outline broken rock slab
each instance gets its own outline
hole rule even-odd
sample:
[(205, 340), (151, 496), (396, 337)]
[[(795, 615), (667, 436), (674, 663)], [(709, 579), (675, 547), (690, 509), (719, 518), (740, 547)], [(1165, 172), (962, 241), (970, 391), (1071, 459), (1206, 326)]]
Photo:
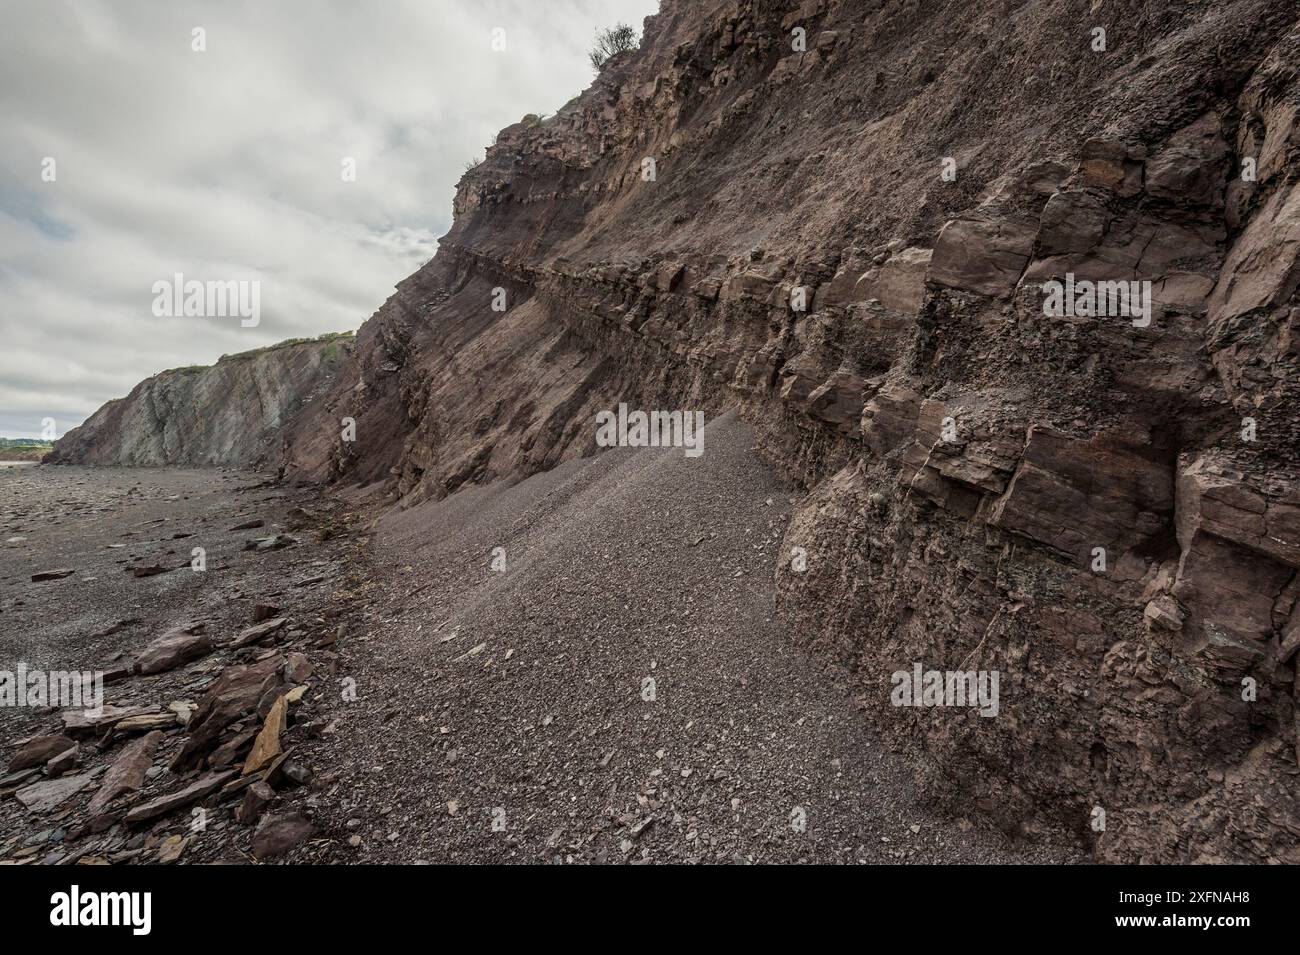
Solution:
[(65, 710), (60, 714), (64, 724), (65, 733), (74, 737), (96, 736), (126, 719), (156, 713), (157, 707), (119, 707), (107, 704), (97, 710)]
[(46, 775), (52, 777), (64, 776), (81, 764), (79, 746), (74, 742), (69, 748), (47, 761), (45, 768)]
[(18, 790), (15, 795), (19, 802), (32, 813), (40, 814), (56, 809), (74, 795), (90, 785), (102, 770), (98, 770), (39, 782)]
[(214, 645), (210, 637), (200, 632), (195, 632), (195, 626), (169, 631), (146, 646), (135, 662), (140, 673), (146, 675), (158, 673), (173, 669), (212, 652)]
[(147, 714), (138, 716), (129, 717), (118, 722), (113, 728), (114, 732), (118, 734), (129, 734), (137, 732), (178, 728), (181, 724), (175, 713), (169, 710), (167, 712)]
[(303, 684), (309, 679), (313, 671), (310, 663), (305, 655), (299, 652), (292, 652), (287, 655), (285, 667), (285, 678), (287, 682), (295, 684)]
[(315, 827), (306, 816), (300, 813), (292, 813), (283, 815), (270, 814), (263, 817), (254, 834), (252, 847), (254, 856), (259, 859), (271, 858), (285, 853), (314, 835)]
[(243, 825), (252, 825), (258, 821), (275, 797), (275, 791), (265, 782), (257, 782), (248, 787), (242, 801), (235, 814), (236, 821)]
[(282, 617), (276, 617), (247, 628), (240, 632), (230, 644), (232, 649), (248, 646), (259, 642), (283, 627), (288, 622), (288, 618)]
[(107, 772), (99, 790), (92, 799), (87, 810), (91, 816), (98, 816), (117, 797), (128, 792), (138, 790), (144, 783), (146, 774), (152, 763), (154, 753), (164, 738), (164, 733), (156, 730), (127, 744)]
[(75, 568), (59, 568), (33, 573), (30, 578), (32, 582), (39, 582), (66, 578), (75, 572)]
[(250, 666), (229, 666), (208, 689), (188, 725), (189, 737), (184, 746), (172, 762), (172, 771), (181, 772), (197, 767), (210, 750), (215, 747), (224, 729), (245, 715), (256, 712), (260, 701), (280, 685), (279, 671), (285, 659), (277, 654)]
[(75, 745), (74, 741), (66, 735), (56, 734), (35, 737), (26, 743), (11, 760), (8, 766), (8, 772), (12, 773), (39, 766)]
[(125, 821), (128, 825), (137, 825), (168, 814), (178, 809), (183, 808), (206, 797), (218, 789), (236, 775), (236, 770), (225, 770), (206, 775), (180, 790), (157, 798), (134, 807), (126, 814)]
[(275, 701), (243, 767), (242, 774), (249, 775), (262, 769), (282, 753), (280, 738), (287, 726), (287, 695), (280, 695)]

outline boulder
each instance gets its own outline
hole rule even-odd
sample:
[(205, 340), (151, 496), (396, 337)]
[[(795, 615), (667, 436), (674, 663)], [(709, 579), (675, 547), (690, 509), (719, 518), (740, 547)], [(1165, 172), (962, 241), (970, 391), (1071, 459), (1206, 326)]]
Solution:
[(274, 604), (263, 602), (259, 602), (254, 605), (252, 615), (253, 622), (257, 623), (275, 618), (281, 613), (281, 608)]
[(282, 815), (268, 814), (263, 817), (254, 834), (252, 848), (254, 856), (259, 859), (264, 859), (282, 855), (313, 836), (315, 832), (315, 827), (306, 816), (300, 813)]
[(41, 765), (75, 745), (74, 741), (66, 735), (54, 734), (35, 737), (23, 744), (8, 764), (8, 772), (12, 773)]
[(311, 676), (313, 669), (305, 654), (298, 652), (292, 652), (287, 655), (286, 660), (284, 674), (285, 679), (288, 683), (297, 684), (305, 683)]
[(201, 700), (188, 725), (189, 737), (174, 759), (171, 767), (174, 772), (183, 772), (197, 767), (209, 751), (213, 749), (225, 728), (242, 717), (255, 713), (262, 697), (282, 685), (278, 675), (284, 661), (283, 657), (276, 655), (249, 666), (235, 666), (227, 668), (209, 688)]
[(266, 782), (257, 782), (248, 787), (242, 801), (235, 814), (236, 821), (242, 825), (252, 825), (260, 819), (265, 810), (275, 798), (275, 792)]
[(203, 633), (194, 633), (192, 627), (178, 629), (167, 632), (146, 646), (137, 658), (136, 664), (141, 674), (149, 675), (173, 669), (212, 652), (214, 645), (210, 637)]

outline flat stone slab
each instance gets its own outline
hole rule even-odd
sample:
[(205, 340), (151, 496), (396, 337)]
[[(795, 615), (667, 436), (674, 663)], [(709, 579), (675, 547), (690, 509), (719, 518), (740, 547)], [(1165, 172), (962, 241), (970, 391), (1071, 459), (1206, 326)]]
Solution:
[(19, 802), (32, 813), (42, 813), (51, 811), (61, 805), (74, 795), (91, 784), (101, 771), (95, 771), (42, 781), (18, 790), (15, 795)]
[(184, 807), (205, 797), (218, 789), (239, 773), (233, 769), (206, 775), (182, 789), (133, 807), (126, 815), (125, 820), (127, 824), (134, 825), (154, 819)]
[(137, 658), (136, 663), (140, 673), (146, 675), (162, 672), (173, 669), (212, 652), (214, 645), (210, 637), (202, 633), (192, 633), (181, 628), (164, 634), (146, 646)]

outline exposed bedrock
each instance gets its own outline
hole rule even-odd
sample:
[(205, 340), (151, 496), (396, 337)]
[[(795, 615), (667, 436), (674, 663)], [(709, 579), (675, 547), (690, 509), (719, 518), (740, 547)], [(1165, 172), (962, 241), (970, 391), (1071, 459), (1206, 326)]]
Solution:
[[(854, 668), (862, 704), (894, 744), (926, 753), (935, 798), (979, 809), (1028, 836), (1044, 825), (1070, 826), (1101, 860), (1300, 860), (1296, 677), (1300, 628), (1297, 355), (1300, 350), (1300, 187), (1297, 174), (1300, 30), (1290, 2), (1146, 3), (698, 3), (670, 2), (648, 23), (641, 50), (614, 58), (591, 88), (551, 118), (509, 126), (457, 188), (455, 222), (436, 259), (409, 280), (360, 333), (361, 379), (337, 387), (327, 411), (357, 417), (358, 441), (294, 449), (290, 474), (390, 480), (407, 503), (538, 470), (594, 449), (594, 413), (621, 400), (649, 409), (742, 407), (769, 459), (808, 492), (786, 536), (792, 560), (777, 569), (781, 611), (796, 639)], [(891, 673), (923, 668), (1000, 671), (1000, 712), (890, 705)], [(1052, 283), (1139, 283), (1133, 312), (1043, 308)], [(1091, 49), (1092, 27), (1107, 28), (1107, 51)], [(791, 51), (795, 28), (806, 31), (807, 52)]]
[[(508, 126), (456, 188), (455, 222), (436, 258), (404, 283), (359, 333), (354, 366), (286, 430), (288, 477), (388, 483), (406, 504), (537, 471), (594, 449), (594, 413), (622, 401), (648, 409), (741, 407), (768, 458), (805, 495), (784, 542), (807, 557), (777, 568), (779, 608), (795, 639), (853, 668), (862, 705), (893, 744), (923, 753), (934, 798), (982, 811), (1028, 836), (1047, 825), (1072, 827), (1101, 861), (1300, 861), (1297, 719), (1300, 565), (1300, 162), (1300, 14), (1292, 0), (1035, 0), (1012, 2), (665, 1), (637, 51), (613, 57), (590, 88), (551, 117)], [(927, 669), (999, 671), (1000, 711), (890, 705), (892, 672)], [(1056, 283), (1075, 289), (1102, 282), (1103, 302), (1046, 310)], [(340, 440), (340, 418), (356, 419), (356, 441)]]
[(284, 452), (286, 431), (293, 419), (326, 393), (335, 376), (348, 366), (352, 345), (351, 333), (286, 342), (270, 347), (223, 357), (214, 365), (166, 370), (140, 383), (124, 398), (108, 402), (80, 426), (69, 431), (45, 458), (46, 463), (133, 466), (277, 466)]

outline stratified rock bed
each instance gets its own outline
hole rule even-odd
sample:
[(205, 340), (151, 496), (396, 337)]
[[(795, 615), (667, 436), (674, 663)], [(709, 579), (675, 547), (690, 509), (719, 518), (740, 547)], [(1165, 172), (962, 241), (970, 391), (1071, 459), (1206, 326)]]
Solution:
[[(1032, 838), (1065, 826), (1101, 861), (1300, 861), (1300, 789), (1297, 778), (1300, 521), (1300, 162), (1300, 14), (1293, 0), (1134, 0), (902, 6), (849, 0), (664, 2), (637, 51), (613, 57), (589, 89), (549, 118), (510, 125), (457, 187), (454, 224), (435, 259), (405, 282), (364, 328), (328, 387), (281, 426), (278, 465), (288, 477), (390, 485), (408, 505), (543, 471), (593, 451), (594, 414), (621, 401), (646, 409), (741, 409), (767, 461), (801, 491), (781, 547), (806, 551), (807, 570), (776, 565), (777, 609), (794, 642), (851, 671), (866, 717), (892, 744), (923, 757), (925, 796)], [(889, 705), (890, 672), (924, 667), (1000, 671), (1003, 702), (998, 718)], [(1045, 282), (1074, 280), (1150, 282), (1150, 319), (1044, 314)], [(340, 440), (341, 418), (356, 419), (356, 441)]]

